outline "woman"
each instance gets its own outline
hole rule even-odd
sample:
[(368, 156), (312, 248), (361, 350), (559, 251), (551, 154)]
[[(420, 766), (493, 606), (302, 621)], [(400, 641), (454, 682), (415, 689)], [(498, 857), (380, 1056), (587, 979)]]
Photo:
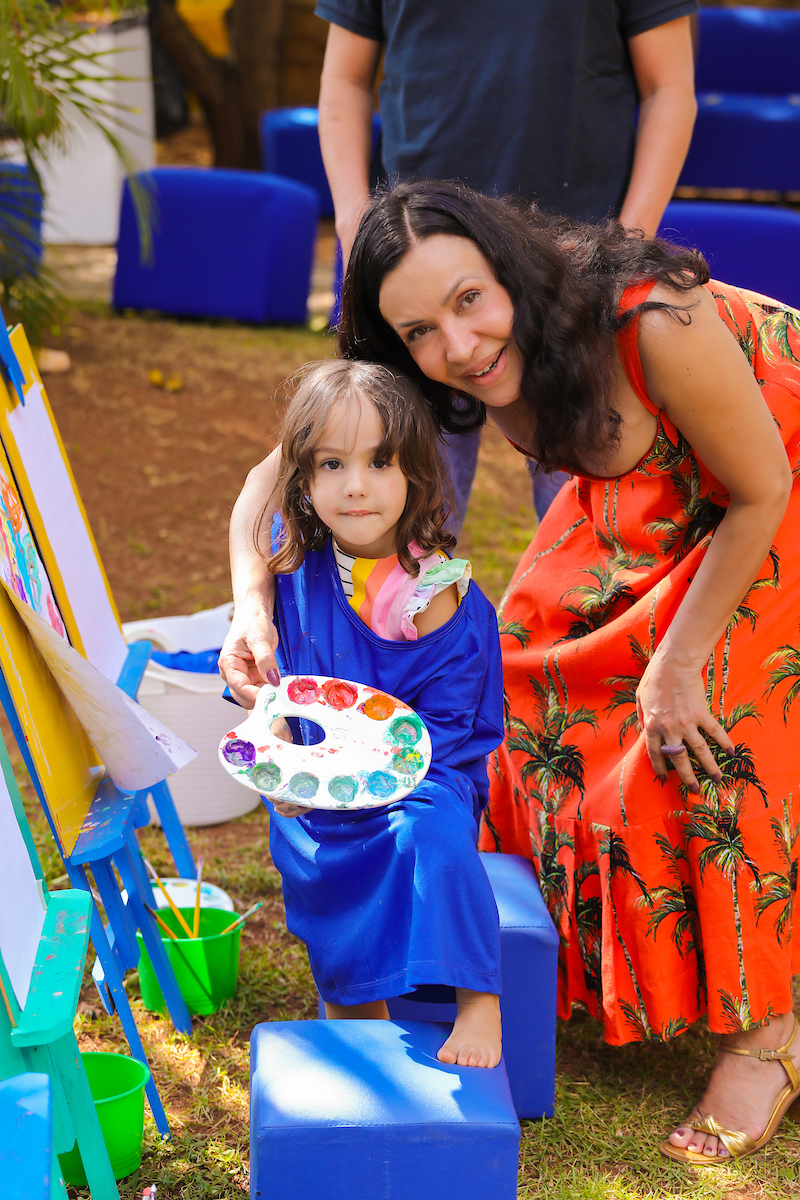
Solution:
[[(344, 354), (396, 364), (419, 381), (444, 429), (471, 428), (488, 412), (507, 437), (545, 469), (568, 468), (575, 476), (560, 492), (512, 581), (500, 611), (507, 702), (506, 741), (496, 757), (483, 847), (531, 855), (562, 942), (559, 1011), (565, 1018), (577, 1001), (601, 1018), (610, 1043), (674, 1036), (707, 1010), (711, 1028), (723, 1035), (717, 1065), (695, 1111), (661, 1144), (664, 1154), (699, 1166), (727, 1162), (766, 1143), (800, 1088), (800, 1044), (791, 1007), (792, 904), (797, 871), (798, 770), (791, 752), (797, 741), (800, 662), (792, 589), (800, 575), (800, 549), (791, 535), (800, 518), (800, 493), (791, 483), (800, 465), (800, 317), (778, 305), (712, 282), (701, 256), (626, 235), (620, 226), (553, 225), (541, 217), (445, 184), (411, 184), (376, 199), (362, 220), (348, 270), (339, 345)], [(271, 468), (261, 466), (249, 481), (232, 526), (238, 617), (228, 645), (225, 677), (244, 694), (270, 665), (264, 575), (244, 545)]]

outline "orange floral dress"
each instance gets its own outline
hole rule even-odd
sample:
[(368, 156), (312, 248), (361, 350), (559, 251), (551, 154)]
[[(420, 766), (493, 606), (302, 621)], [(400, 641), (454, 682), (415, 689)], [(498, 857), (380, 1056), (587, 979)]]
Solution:
[[(506, 694), (506, 736), (491, 762), (491, 799), (481, 831), (481, 848), (531, 857), (560, 939), (558, 1012), (565, 1019), (577, 1001), (602, 1020), (608, 1043), (675, 1037), (704, 1012), (718, 1033), (748, 1028), (792, 1008), (791, 977), (800, 967), (800, 932), (793, 927), (800, 826), (800, 485), (795, 487), (769, 557), (734, 615), (705, 669), (708, 704), (736, 744), (733, 753), (715, 752), (723, 778), (719, 787), (698, 767), (701, 795), (690, 795), (672, 770), (663, 785), (654, 774), (636, 717), (635, 692), (642, 673), (680, 604), (728, 504), (728, 494), (647, 395), (634, 320), (618, 335), (618, 348), (631, 386), (659, 423), (653, 447), (635, 469), (614, 480), (574, 477), (559, 493), (516, 571), (499, 610)], [(707, 285), (725, 322), (746, 354), (784, 441), (796, 480), (800, 472), (800, 314), (763, 297), (712, 281)], [(653, 284), (648, 282), (625, 291), (623, 308), (643, 302)]]

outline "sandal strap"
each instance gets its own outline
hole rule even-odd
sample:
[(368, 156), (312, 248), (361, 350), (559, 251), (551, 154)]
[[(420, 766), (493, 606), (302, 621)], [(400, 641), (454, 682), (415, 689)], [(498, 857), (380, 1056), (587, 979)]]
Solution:
[(788, 1077), (792, 1091), (797, 1091), (800, 1086), (800, 1076), (789, 1050), (797, 1034), (799, 1025), (795, 1016), (792, 1034), (785, 1045), (773, 1050), (762, 1048), (758, 1051), (724, 1046), (718, 1047), (723, 1052), (754, 1058), (763, 1061), (780, 1061)]
[(716, 1136), (728, 1151), (732, 1158), (737, 1158), (753, 1152), (756, 1148), (756, 1143), (750, 1136), (742, 1132), (730, 1130), (720, 1125), (710, 1113), (709, 1115), (698, 1120), (693, 1118), (691, 1125), (695, 1131)]

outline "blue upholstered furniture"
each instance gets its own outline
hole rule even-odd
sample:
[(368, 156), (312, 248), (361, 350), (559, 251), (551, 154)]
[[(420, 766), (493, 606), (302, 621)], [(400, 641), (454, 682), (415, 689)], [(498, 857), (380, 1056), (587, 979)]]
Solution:
[[(556, 1000), (558, 937), (543, 900), (530, 862), (517, 855), (481, 854), (491, 883), (499, 911), (501, 934), (503, 1055), (516, 1112), (520, 1118), (552, 1117), (554, 1102)], [(456, 1004), (438, 1003), (400, 997), (388, 1001), (392, 1021), (454, 1022)], [(324, 1007), (320, 1000), (319, 1013), (324, 1017)]]
[(66, 1200), (66, 1194), (53, 1148), (53, 1113), (51, 1080), (46, 1074), (27, 1072), (0, 1083), (0, 1195), (13, 1200)]
[(690, 149), (679, 181), (680, 185), (704, 188), (737, 188), (788, 191), (800, 190), (800, 12), (758, 8), (714, 8), (701, 8), (696, 79), (698, 114)]
[(137, 225), (128, 183), (123, 190), (113, 303), (118, 308), (151, 309), (182, 316), (230, 318), (251, 322), (305, 323), (319, 205), (314, 190), (293, 181), (255, 172), (219, 169), (164, 167), (149, 172), (154, 202), (153, 254), (150, 263), (141, 259)]
[(440, 1065), (435, 1056), (448, 1030), (419, 1022), (338, 1020), (264, 1023), (256, 1026), (251, 1038), (250, 1128), (251, 1198), (327, 1200), (505, 1200), (514, 1200), (517, 1190), (519, 1130), (502, 1061), (494, 1070)]
[(756, 204), (738, 204), (703, 201), (674, 201), (668, 205), (659, 232), (660, 236), (699, 249), (709, 262), (712, 278), (752, 290), (795, 307), (800, 307), (800, 213), (788, 209)]
[[(267, 111), (260, 117), (260, 135), (264, 168), (270, 173), (298, 181), (315, 189), (320, 197), (320, 216), (333, 216), (334, 209), (320, 150), (318, 131), (318, 109), (308, 107), (293, 107)], [(373, 152), (377, 143), (381, 128), (380, 117), (376, 112), (373, 117)]]
[(31, 273), (38, 271), (42, 253), (41, 231), (43, 200), (41, 189), (27, 166), (0, 161), (0, 241), (3, 269), (7, 275)]

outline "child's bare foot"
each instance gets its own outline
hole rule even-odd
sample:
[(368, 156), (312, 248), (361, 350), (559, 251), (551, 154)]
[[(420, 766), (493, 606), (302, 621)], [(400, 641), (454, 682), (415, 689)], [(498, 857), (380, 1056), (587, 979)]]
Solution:
[(495, 1067), (500, 1061), (502, 1048), (501, 1025), (499, 997), (488, 993), (481, 993), (464, 989), (456, 989), (457, 1007), (457, 1017), (451, 1034), (439, 1051), (437, 1057), (443, 1063), (477, 1067)]
[(348, 1006), (324, 1002), (326, 1017), (330, 1019), (389, 1019), (389, 1011), (386, 1001), (381, 1001), (370, 1002)]

